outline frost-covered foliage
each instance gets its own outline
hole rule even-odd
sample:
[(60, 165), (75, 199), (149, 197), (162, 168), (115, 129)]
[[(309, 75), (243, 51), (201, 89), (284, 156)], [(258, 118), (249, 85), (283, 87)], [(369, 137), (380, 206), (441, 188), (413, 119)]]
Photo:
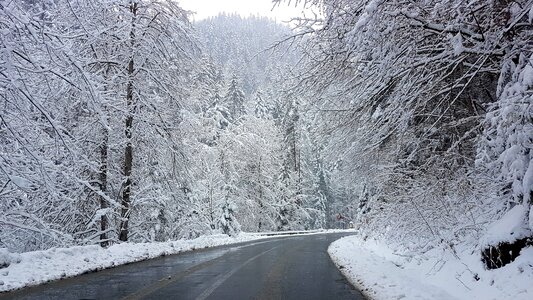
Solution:
[(182, 139), (177, 128), (181, 118), (180, 104), (187, 93), (182, 87), (189, 81), (187, 74), (197, 50), (185, 12), (171, 1), (50, 1), (39, 3), (20, 1), (3, 3), (0, 18), (2, 49), (0, 71), (2, 122), (0, 139), (2, 195), (0, 223), (2, 227), (0, 239), (3, 246), (24, 250), (45, 248), (57, 245), (91, 243), (99, 240), (104, 245), (111, 240), (122, 239), (152, 240), (162, 233), (163, 209), (181, 196), (178, 187), (185, 176), (175, 165), (182, 166), (180, 145)]
[[(322, 156), (332, 181), (331, 187), (336, 199), (347, 198), (355, 204), (349, 211), (367, 233), (407, 244), (415, 249), (424, 251), (439, 244), (450, 248), (470, 237), (477, 237), (487, 229), (487, 224), (517, 203), (531, 207), (532, 175), (532, 100), (531, 96), (532, 46), (532, 1), (384, 1), (310, 0), (303, 2), (321, 12), (313, 17), (295, 19), (296, 38), (303, 37), (300, 44), (306, 57), (293, 92), (312, 94), (312, 107), (318, 111), (314, 124), (323, 128), (323, 136), (327, 139)], [(287, 1), (274, 1), (281, 5)]]
[(512, 198), (506, 200), (519, 204), (533, 204), (532, 194), (533, 190), (533, 90), (533, 54), (518, 52), (515, 61), (507, 60), (503, 66), (499, 90), (499, 100), (493, 104), (486, 116), (486, 123), (485, 136), (481, 143), (481, 148), (478, 154), (478, 163), (481, 167), (485, 165), (493, 172), (493, 176), (502, 181), (505, 185)]
[[(285, 103), (279, 84), (289, 58), (274, 57), (262, 51), (288, 31), (287, 27), (265, 19), (222, 16), (197, 25), (202, 30), (196, 31), (177, 2), (168, 0), (136, 0), (40, 1), (21, 0), (0, 3), (0, 200), (0, 248), (6, 247), (11, 251), (26, 251), (60, 246), (96, 244), (106, 247), (122, 241), (144, 242), (196, 237), (214, 232), (235, 235), (241, 230), (252, 231), (322, 227), (324, 222), (311, 221), (309, 211), (320, 217), (322, 205), (304, 194), (304, 168), (284, 169), (284, 164), (300, 147), (296, 124), (287, 121), (292, 112)], [(244, 42), (221, 45), (229, 37)], [(216, 30), (204, 30), (208, 24), (215, 26)]]
[[(317, 177), (312, 177), (319, 169), (307, 160), (316, 159), (314, 149), (306, 138), (309, 127), (300, 121), (299, 109), (303, 106), (303, 97), (285, 92), (291, 84), (283, 75), (294, 60), (294, 52), (284, 52), (280, 57), (279, 48), (267, 52), (268, 47), (288, 33), (288, 28), (264, 18), (244, 18), (234, 15), (222, 15), (198, 23), (200, 39), (205, 45), (208, 58), (203, 59), (212, 71), (205, 71), (202, 77), (218, 84), (212, 84), (210, 105), (204, 109), (206, 113), (218, 115), (214, 124), (210, 125), (213, 130), (210, 138), (202, 137), (208, 148), (219, 153), (213, 156), (219, 161), (214, 162), (223, 173), (215, 178), (223, 179), (199, 190), (208, 191), (214, 188), (216, 196), (200, 196), (212, 207), (223, 207), (226, 195), (236, 209), (234, 213), (243, 230), (248, 231), (305, 229), (326, 227), (324, 197), (316, 193)], [(213, 68), (212, 60), (221, 67)]]

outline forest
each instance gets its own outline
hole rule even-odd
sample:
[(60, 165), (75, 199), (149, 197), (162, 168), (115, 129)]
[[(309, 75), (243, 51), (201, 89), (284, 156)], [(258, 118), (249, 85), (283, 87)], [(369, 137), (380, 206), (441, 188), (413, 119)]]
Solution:
[[(303, 230), (341, 227), (352, 221), (362, 235), (404, 245), (419, 255), (437, 247), (453, 252), (458, 244), (477, 245), (479, 256), (489, 269), (501, 267), (518, 257), (521, 249), (533, 244), (533, 0), (472, 0), (412, 0), (299, 0), (312, 11), (285, 24), (262, 17), (225, 14), (192, 23), (191, 12), (182, 8), (177, 0), (19, 0), (0, 3), (0, 248), (21, 252), (79, 245), (107, 246), (123, 242), (149, 242), (188, 239), (219, 232), (235, 237), (240, 232)], [(293, 5), (289, 0), (273, 0), (273, 6)]]

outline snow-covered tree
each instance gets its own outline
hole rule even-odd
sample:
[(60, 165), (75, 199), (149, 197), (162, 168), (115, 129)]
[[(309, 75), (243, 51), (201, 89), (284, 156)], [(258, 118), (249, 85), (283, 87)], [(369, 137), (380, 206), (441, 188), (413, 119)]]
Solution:
[(245, 100), (246, 98), (244, 92), (240, 89), (238, 81), (236, 76), (232, 75), (228, 88), (227, 92), (224, 98), (224, 103), (228, 109), (230, 118), (236, 123), (246, 112), (245, 105)]
[[(100, 242), (104, 247), (110, 241), (128, 239), (129, 219), (133, 220), (136, 230), (132, 233), (136, 240), (152, 240), (148, 232), (160, 225), (154, 224), (156, 210), (161, 212), (177, 183), (165, 186), (170, 180), (181, 182), (183, 178), (178, 160), (173, 164), (165, 164), (180, 156), (180, 134), (174, 129), (180, 121), (180, 103), (187, 94), (184, 83), (196, 50), (185, 12), (171, 1), (93, 1), (81, 2), (55, 1), (42, 5), (20, 2), (7, 3), (1, 12), (4, 48), (1, 65), (2, 70), (4, 121), (9, 137), (2, 145), (7, 153), (19, 153), (5, 161), (9, 167), (3, 167), (10, 199), (2, 209), (5, 214), (1, 222), (9, 229), (2, 232), (5, 245), (19, 249), (32, 249), (67, 243), (87, 243)], [(26, 182), (26, 188), (11, 189), (12, 178), (19, 178), (17, 182)], [(23, 245), (13, 232), (22, 229), (25, 233)], [(22, 123), (26, 117), (30, 122), (32, 130)], [(148, 199), (159, 199), (156, 205)], [(173, 166), (164, 169), (155, 165)], [(148, 212), (136, 215), (135, 210)]]
[[(383, 1), (310, 0), (304, 2), (320, 10), (321, 14), (295, 20), (296, 32), (291, 42), (301, 37), (299, 45), (306, 57), (292, 93), (303, 95), (313, 90), (313, 107), (323, 113), (318, 120), (326, 129), (328, 144), (324, 153), (330, 173), (340, 179), (341, 184), (331, 190), (356, 199), (362, 194), (361, 216), (365, 232), (386, 237), (390, 241), (413, 241), (413, 249), (421, 245), (448, 248), (469, 236), (477, 236), (485, 230), (473, 216), (483, 216), (487, 222), (502, 215), (512, 205), (502, 206), (494, 203), (504, 195), (504, 203), (520, 204), (530, 197), (530, 127), (529, 68), (531, 53), (531, 1), (506, 2), (466, 1)], [(288, 1), (276, 0), (281, 5)]]

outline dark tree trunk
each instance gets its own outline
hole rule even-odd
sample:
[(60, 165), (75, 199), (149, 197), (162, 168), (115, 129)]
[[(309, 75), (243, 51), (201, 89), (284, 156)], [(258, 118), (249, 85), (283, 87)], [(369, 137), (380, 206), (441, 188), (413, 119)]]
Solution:
[[(124, 156), (124, 166), (123, 171), (125, 179), (122, 195), (121, 223), (119, 237), (120, 241), (128, 241), (128, 224), (130, 216), (131, 188), (132, 183), (131, 178), (133, 159), (132, 134), (134, 108), (133, 93), (133, 88), (134, 58), (132, 53), (128, 66), (128, 73), (127, 96), (126, 101), (128, 114), (126, 118), (125, 129), (126, 146)], [(130, 32), (130, 36), (132, 51), (135, 46), (135, 20), (137, 13), (137, 3), (130, 3), (130, 10), (133, 16), (132, 23), (132, 28)]]
[[(99, 179), (100, 189), (101, 195), (99, 196), (100, 208), (103, 210), (108, 208), (108, 204), (104, 196), (107, 190), (108, 153), (108, 131), (104, 127), (103, 134), (103, 140), (100, 146), (100, 162), (101, 160)], [(107, 247), (109, 244), (107, 236), (108, 223), (108, 219), (106, 214), (102, 214), (100, 222), (100, 228), (101, 232), (100, 237), (100, 243), (101, 247)]]
[(258, 176), (259, 198), (260, 215), (260, 219), (258, 223), (258, 231), (261, 231), (262, 228), (262, 224), (261, 217), (264, 213), (263, 208), (264, 208), (263, 201), (263, 196), (262, 177), (261, 164), (262, 160), (260, 157), (258, 167)]

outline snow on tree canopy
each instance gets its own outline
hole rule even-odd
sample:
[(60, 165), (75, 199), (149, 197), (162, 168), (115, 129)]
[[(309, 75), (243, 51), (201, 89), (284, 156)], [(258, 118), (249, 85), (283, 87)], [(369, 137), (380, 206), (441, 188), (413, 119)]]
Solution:
[(533, 188), (531, 176), (533, 173), (531, 161), (533, 160), (533, 123), (531, 122), (533, 114), (533, 96), (531, 92), (533, 85), (533, 56), (528, 57), (520, 55), (518, 65), (508, 61), (509, 67), (505, 68), (509, 74), (503, 73), (501, 77), (510, 76), (510, 80), (501, 91), (500, 99), (495, 105), (494, 109), (487, 114), (486, 119), (488, 126), (486, 140), (482, 141), (481, 151), (478, 155), (478, 164), (485, 163), (505, 182), (510, 184), (513, 198), (518, 203), (531, 203), (531, 195)]
[(18, 176), (13, 175), (9, 176), (9, 178), (16, 186), (22, 189), (28, 189), (32, 188), (32, 183), (28, 179)]

